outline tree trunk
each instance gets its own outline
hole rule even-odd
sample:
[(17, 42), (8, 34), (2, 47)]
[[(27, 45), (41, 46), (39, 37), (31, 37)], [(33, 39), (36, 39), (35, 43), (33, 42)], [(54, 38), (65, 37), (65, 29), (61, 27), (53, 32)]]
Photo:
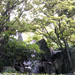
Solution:
[(70, 65), (70, 69), (72, 72), (73, 66), (70, 54), (69, 48), (68, 44), (66, 40), (63, 40), (65, 45), (66, 54), (68, 58), (69, 64), (70, 64), (69, 67)]

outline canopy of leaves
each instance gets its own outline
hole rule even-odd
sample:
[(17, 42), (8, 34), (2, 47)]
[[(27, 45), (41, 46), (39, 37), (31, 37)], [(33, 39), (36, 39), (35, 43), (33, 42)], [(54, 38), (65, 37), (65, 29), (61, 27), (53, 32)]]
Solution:
[[(63, 48), (64, 46), (64, 41), (62, 40), (65, 40), (72, 45), (75, 43), (71, 41), (75, 36), (74, 37), (75, 29), (75, 1), (73, 0), (63, 0), (65, 1), (61, 0), (43, 0), (39, 1), (37, 1), (37, 3), (39, 2), (38, 8), (37, 6), (36, 10), (37, 9), (36, 13), (37, 13), (39, 17), (41, 15), (39, 14), (38, 13), (38, 12), (43, 14), (45, 16), (41, 16), (41, 18), (37, 17), (37, 14), (36, 16), (34, 20), (34, 21), (31, 22), (35, 25), (33, 26), (38, 25), (39, 28), (36, 29), (36, 32), (41, 35), (42, 34), (45, 38), (46, 36), (47, 41), (48, 39), (50, 43), (51, 40), (51, 42), (55, 42), (56, 43), (58, 47), (62, 47), (60, 46), (61, 44)], [(34, 1), (36, 5), (37, 5), (35, 1)], [(40, 3), (41, 1), (42, 1), (42, 3)]]

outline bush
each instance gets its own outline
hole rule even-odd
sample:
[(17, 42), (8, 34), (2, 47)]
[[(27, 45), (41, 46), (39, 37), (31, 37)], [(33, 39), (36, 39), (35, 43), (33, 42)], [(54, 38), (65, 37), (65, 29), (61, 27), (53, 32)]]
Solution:
[[(6, 45), (4, 46), (4, 50), (2, 50), (3, 55), (1, 55), (0, 64), (0, 66), (4, 67), (5, 66), (13, 66), (14, 62), (14, 60), (17, 61), (22, 61), (24, 57), (24, 61), (26, 56), (27, 59), (28, 58), (32, 56), (30, 55), (34, 52), (31, 50), (36, 50), (36, 51), (38, 54), (40, 50), (39, 49), (38, 45), (34, 44), (33, 45), (29, 44), (29, 45), (22, 41), (18, 41), (15, 39), (10, 39)], [(1, 59), (2, 59), (2, 60), (1, 61)]]

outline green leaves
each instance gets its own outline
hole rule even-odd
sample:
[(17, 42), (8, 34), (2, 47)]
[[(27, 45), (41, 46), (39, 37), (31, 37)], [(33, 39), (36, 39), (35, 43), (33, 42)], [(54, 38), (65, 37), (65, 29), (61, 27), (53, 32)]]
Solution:
[[(72, 38), (69, 38), (69, 37), (73, 35), (75, 31), (75, 25), (74, 21), (75, 17), (74, 19), (75, 14), (74, 16), (75, 9), (74, 11), (75, 7), (75, 1), (73, 0), (64, 0), (66, 1), (58, 0), (42, 0), (44, 4), (43, 3), (43, 7), (41, 7), (41, 10), (44, 10), (40, 12), (42, 13), (45, 15), (41, 17), (43, 18), (40, 18), (36, 17), (33, 22), (33, 24), (35, 24), (39, 26), (41, 28), (38, 29), (38, 33), (41, 33), (39, 34), (44, 36), (43, 37), (47, 38), (45, 39), (50, 39), (51, 42), (54, 42), (58, 45), (62, 44), (63, 47), (64, 45), (63, 41), (64, 39), (67, 40), (68, 43), (70, 41), (68, 40)], [(41, 11), (39, 10), (35, 12), (39, 12)], [(39, 6), (37, 9), (40, 8)], [(53, 32), (51, 35), (52, 30)], [(36, 5), (35, 1), (34, 2)], [(40, 2), (39, 5), (41, 4)]]
[(38, 54), (39, 53), (41, 52), (39, 46), (36, 44), (30, 44), (26, 46), (28, 47), (27, 48), (31, 50), (35, 50)]
[(33, 8), (32, 4), (28, 3), (27, 3), (25, 8), (23, 9), (26, 11), (31, 10)]

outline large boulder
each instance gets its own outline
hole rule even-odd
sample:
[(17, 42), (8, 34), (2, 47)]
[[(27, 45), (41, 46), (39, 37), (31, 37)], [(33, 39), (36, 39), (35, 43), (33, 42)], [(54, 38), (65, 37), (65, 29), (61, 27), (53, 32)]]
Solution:
[(50, 49), (47, 47), (47, 44), (45, 40), (43, 39), (37, 42), (38, 46), (39, 45), (41, 51), (42, 49), (43, 53), (42, 56), (44, 60), (48, 61), (52, 60), (50, 59), (51, 57)]
[(17, 72), (16, 69), (10, 66), (7, 66), (3, 67), (2, 73), (3, 72), (12, 73), (16, 73)]
[[(60, 50), (56, 51), (52, 50), (52, 52), (47, 46), (47, 44), (45, 40), (43, 39), (37, 42), (38, 46), (39, 44), (40, 50), (41, 50), (45, 53), (41, 54), (42, 57), (40, 62), (44, 63), (43, 64), (43, 66), (45, 70), (45, 72), (50, 74), (53, 73), (59, 73), (57, 74), (61, 73), (62, 67), (62, 52)], [(50, 64), (50, 62), (51, 62), (51, 63)]]

